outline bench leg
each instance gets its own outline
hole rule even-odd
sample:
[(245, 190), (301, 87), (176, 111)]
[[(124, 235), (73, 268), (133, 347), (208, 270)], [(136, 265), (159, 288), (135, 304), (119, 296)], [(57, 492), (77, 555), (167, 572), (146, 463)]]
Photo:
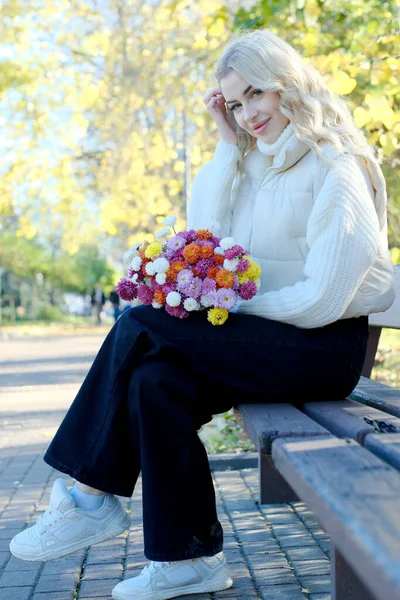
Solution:
[(367, 589), (337, 548), (332, 547), (331, 558), (331, 600), (377, 600)]
[(369, 334), (369, 338), (368, 342), (366, 358), (365, 359), (362, 372), (362, 376), (370, 378), (371, 373), (374, 365), (375, 357), (378, 348), (382, 327), (375, 327), (370, 326), (368, 330)]
[(274, 465), (272, 460), (271, 455), (260, 452), (259, 455), (259, 476), (260, 504), (272, 504), (292, 502), (298, 500), (298, 498), (294, 491), (277, 470)]

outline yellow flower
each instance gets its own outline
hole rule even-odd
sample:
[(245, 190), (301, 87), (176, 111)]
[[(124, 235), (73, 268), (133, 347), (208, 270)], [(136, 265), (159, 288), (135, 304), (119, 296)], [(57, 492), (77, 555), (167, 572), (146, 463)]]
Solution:
[(227, 320), (228, 316), (228, 310), (220, 308), (213, 308), (208, 310), (207, 315), (207, 319), (214, 325), (221, 325)]
[(239, 284), (249, 280), (251, 281), (255, 281), (260, 278), (261, 274), (261, 267), (252, 259), (246, 256), (242, 257), (249, 262), (249, 268), (244, 273), (238, 274)]
[(148, 258), (153, 258), (159, 255), (162, 251), (162, 247), (160, 243), (154, 242), (155, 243), (151, 243), (146, 249), (145, 252), (145, 256)]

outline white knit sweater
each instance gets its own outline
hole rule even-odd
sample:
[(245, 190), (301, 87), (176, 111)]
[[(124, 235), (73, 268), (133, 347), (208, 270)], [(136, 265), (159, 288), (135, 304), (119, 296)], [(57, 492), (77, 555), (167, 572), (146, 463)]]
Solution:
[(214, 227), (219, 223), (218, 236), (233, 235), (235, 241), (248, 249), (263, 268), (262, 284), (257, 297), (239, 304), (237, 311), (289, 323), (304, 328), (320, 327), (342, 318), (355, 317), (386, 310), (394, 300), (392, 266), (387, 246), (385, 185), (379, 166), (372, 160), (367, 171), (354, 156), (331, 153), (335, 165), (328, 166), (295, 137), (293, 125), (289, 125), (272, 146), (258, 140), (257, 147), (245, 160), (244, 178), (237, 178), (238, 146), (219, 142), (213, 160), (201, 168), (194, 182), (188, 212), (188, 227)]

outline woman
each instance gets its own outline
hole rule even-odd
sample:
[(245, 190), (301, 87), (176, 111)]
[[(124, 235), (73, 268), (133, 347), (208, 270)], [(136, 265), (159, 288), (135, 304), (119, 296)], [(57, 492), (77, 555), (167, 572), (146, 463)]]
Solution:
[(344, 102), (329, 92), (321, 77), (291, 46), (266, 30), (234, 36), (217, 63), (217, 86), (203, 98), (220, 137), (213, 160), (202, 167), (195, 180), (188, 210), (189, 228), (212, 228), (220, 236), (232, 236), (262, 267), (261, 287), (256, 297), (239, 305), (223, 327), (212, 327), (201, 312), (181, 321), (145, 305), (136, 307), (121, 316), (105, 340), (79, 392), (44, 457), (47, 463), (78, 480), (71, 492), (60, 478), (54, 485), (50, 507), (36, 525), (18, 534), (9, 545), (14, 555), (26, 560), (48, 560), (119, 534), (130, 525), (116, 495), (131, 496), (137, 477), (142, 472), (145, 555), (151, 562), (139, 576), (122, 582), (113, 589), (114, 599), (161, 598), (226, 589), (232, 584), (222, 551), (223, 533), (216, 512), (214, 491), (205, 450), (196, 431), (216, 413), (231, 409), (233, 398), (243, 391), (243, 401), (279, 402), (291, 397), (313, 400), (344, 397), (352, 391), (360, 376), (367, 348), (367, 314), (387, 309), (394, 301), (392, 268), (387, 245), (385, 183), (370, 146), (355, 125)]

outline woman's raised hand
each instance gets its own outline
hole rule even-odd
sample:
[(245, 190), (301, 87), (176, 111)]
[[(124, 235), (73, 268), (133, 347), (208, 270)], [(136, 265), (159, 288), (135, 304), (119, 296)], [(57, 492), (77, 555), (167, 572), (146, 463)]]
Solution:
[(203, 100), (210, 114), (217, 126), (220, 140), (229, 143), (237, 145), (238, 143), (238, 136), (228, 121), (227, 116), (227, 108), (226, 103), (220, 88), (216, 87), (208, 91), (204, 97)]

